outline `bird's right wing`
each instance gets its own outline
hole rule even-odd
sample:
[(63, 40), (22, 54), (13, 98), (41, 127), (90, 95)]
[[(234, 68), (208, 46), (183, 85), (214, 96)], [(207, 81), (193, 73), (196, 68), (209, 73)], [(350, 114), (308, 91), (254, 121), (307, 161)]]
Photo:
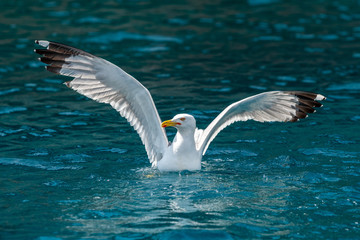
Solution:
[(255, 95), (234, 103), (230, 105), (215, 118), (205, 130), (196, 130), (195, 137), (197, 149), (203, 155), (204, 155), (210, 143), (222, 129), (235, 122), (242, 121), (253, 120), (263, 122), (294, 122), (299, 119), (307, 117), (307, 114), (316, 111), (312, 108), (323, 106), (318, 101), (326, 99), (323, 95), (306, 92), (294, 91), (272, 91)]
[(168, 144), (167, 137), (164, 130), (161, 126), (161, 121), (152, 98), (148, 90), (139, 82), (120, 68), (113, 64), (105, 60), (78, 49), (58, 43), (43, 40), (35, 42), (46, 49), (36, 49), (35, 52), (41, 55), (40, 61), (47, 63), (46, 70), (58, 74), (75, 78), (65, 84), (69, 87), (83, 95), (102, 103), (108, 103), (124, 117), (138, 133), (145, 147), (151, 163), (161, 159)]

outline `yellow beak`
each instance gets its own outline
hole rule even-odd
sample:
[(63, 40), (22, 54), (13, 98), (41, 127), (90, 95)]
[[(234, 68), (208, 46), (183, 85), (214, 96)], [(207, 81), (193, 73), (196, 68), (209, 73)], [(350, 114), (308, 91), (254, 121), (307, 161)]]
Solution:
[(171, 126), (172, 127), (178, 125), (182, 125), (179, 123), (175, 122), (171, 120), (167, 120), (167, 121), (162, 122), (161, 126), (164, 128), (166, 127), (170, 127)]

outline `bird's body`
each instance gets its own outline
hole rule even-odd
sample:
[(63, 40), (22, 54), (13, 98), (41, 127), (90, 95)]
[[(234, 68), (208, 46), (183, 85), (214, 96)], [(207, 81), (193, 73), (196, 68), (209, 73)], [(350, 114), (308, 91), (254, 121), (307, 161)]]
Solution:
[(174, 138), (172, 143), (168, 146), (162, 159), (154, 164), (161, 171), (175, 171), (188, 170), (192, 171), (201, 169), (201, 163), (202, 155), (196, 147), (195, 136), (196, 126), (194, 117), (188, 114), (180, 114), (175, 116), (172, 120), (167, 121), (162, 124), (165, 128), (166, 123), (175, 126), (178, 130)]
[[(313, 108), (323, 106), (318, 102), (326, 98), (319, 94), (297, 91), (273, 91), (261, 93), (233, 103), (223, 110), (204, 130), (196, 128), (196, 121), (194, 117), (188, 114), (178, 114), (173, 119), (162, 122), (149, 92), (142, 84), (114, 64), (78, 49), (58, 43), (42, 40), (35, 42), (47, 49), (36, 49), (35, 51), (43, 56), (39, 59), (48, 65), (46, 67), (48, 71), (75, 78), (71, 81), (65, 82), (67, 86), (84, 95), (96, 101), (109, 104), (125, 118), (138, 133), (144, 145), (150, 161), (152, 165), (162, 171), (177, 171), (188, 170), (192, 171), (201, 169), (201, 160), (211, 142), (221, 130), (233, 123), (239, 121), (255, 120), (261, 122), (272, 122), (276, 121), (287, 122), (294, 122), (314, 112)], [(178, 129), (172, 143), (169, 143), (164, 129), (171, 126)]]

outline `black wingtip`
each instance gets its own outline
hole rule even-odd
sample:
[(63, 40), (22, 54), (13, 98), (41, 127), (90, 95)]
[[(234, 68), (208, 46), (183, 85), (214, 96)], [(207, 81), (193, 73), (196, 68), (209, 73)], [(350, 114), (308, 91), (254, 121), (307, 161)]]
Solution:
[(290, 120), (290, 122), (295, 122), (301, 119), (308, 117), (308, 113), (309, 114), (316, 112), (314, 108), (320, 107), (324, 106), (322, 104), (318, 102), (327, 99), (323, 95), (309, 92), (295, 91), (289, 91), (288, 94), (294, 95), (297, 97), (298, 103), (295, 107), (296, 107), (296, 114)]
[(50, 72), (57, 74), (59, 74), (59, 73), (61, 69), (61, 67), (46, 66), (44, 67)]

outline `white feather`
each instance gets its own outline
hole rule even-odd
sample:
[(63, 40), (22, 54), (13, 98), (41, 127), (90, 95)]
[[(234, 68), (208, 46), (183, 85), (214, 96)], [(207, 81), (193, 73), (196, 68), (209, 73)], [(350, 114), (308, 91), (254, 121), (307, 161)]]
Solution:
[[(81, 94), (99, 102), (111, 104), (110, 105), (115, 109), (124, 117), (125, 117), (138, 133), (145, 146), (150, 162), (159, 161), (164, 152), (167, 147), (168, 141), (164, 130), (161, 126), (161, 121), (151, 96), (147, 89), (139, 82), (134, 78), (115, 65), (103, 59), (82, 54), (78, 54), (65, 58), (65, 62), (61, 67), (59, 74), (75, 78), (66, 84), (68, 86)], [(49, 41), (37, 41), (42, 46), (49, 47)]]
[[(219, 132), (231, 124), (237, 121), (246, 121), (250, 119), (261, 122), (283, 122), (290, 121), (296, 114), (296, 105), (299, 102), (297, 96), (290, 93), (278, 91), (272, 91), (270, 92), (266, 92), (252, 96), (234, 103), (229, 106), (219, 114), (201, 134), (196, 143), (197, 150), (201, 152), (202, 155), (204, 155), (209, 145)], [(324, 99), (323, 95), (321, 99), (322, 100)]]

